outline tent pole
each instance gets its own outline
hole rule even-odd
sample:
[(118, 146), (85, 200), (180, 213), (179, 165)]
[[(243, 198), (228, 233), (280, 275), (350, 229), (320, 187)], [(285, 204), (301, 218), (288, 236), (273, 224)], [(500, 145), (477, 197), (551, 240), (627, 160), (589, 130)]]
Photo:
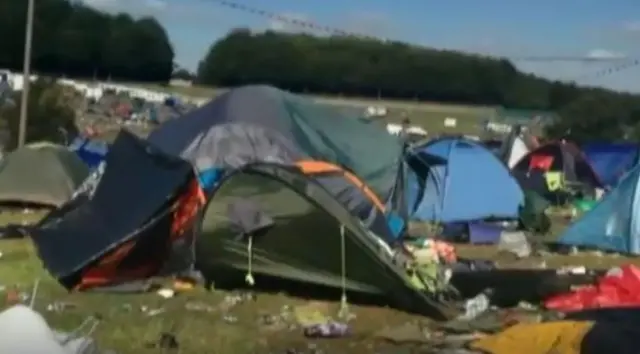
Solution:
[(30, 86), (31, 68), (32, 45), (34, 14), (35, 0), (28, 0), (26, 24), (23, 70), (23, 82), (21, 103), (20, 110), (19, 133), (18, 140), (18, 147), (24, 146), (26, 139), (26, 132), (28, 109), (28, 99)]

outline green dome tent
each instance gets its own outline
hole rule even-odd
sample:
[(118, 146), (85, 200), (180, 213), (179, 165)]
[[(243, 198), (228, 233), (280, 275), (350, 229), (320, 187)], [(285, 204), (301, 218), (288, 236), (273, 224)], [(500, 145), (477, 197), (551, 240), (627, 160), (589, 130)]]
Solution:
[(57, 207), (63, 204), (70, 199), (73, 193), (89, 174), (89, 168), (71, 151), (62, 146), (46, 143), (35, 143), (16, 150), (5, 157), (0, 164), (0, 203), (26, 203)]

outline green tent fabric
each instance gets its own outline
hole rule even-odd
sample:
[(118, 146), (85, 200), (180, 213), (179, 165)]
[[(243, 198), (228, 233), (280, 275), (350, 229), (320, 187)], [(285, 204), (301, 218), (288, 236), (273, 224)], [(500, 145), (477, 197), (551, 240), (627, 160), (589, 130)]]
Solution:
[(36, 143), (19, 149), (6, 156), (0, 164), (0, 203), (10, 203), (14, 202), (29, 203), (57, 207), (68, 201), (73, 193), (89, 174), (89, 169), (76, 154), (62, 146), (45, 143)]
[[(242, 280), (246, 274), (267, 276), (297, 284), (299, 289), (304, 289), (306, 284), (385, 296), (396, 306), (437, 318), (451, 317), (451, 308), (434, 300), (433, 294), (412, 287), (410, 278), (402, 268), (394, 264), (392, 257), (381, 240), (371, 233), (321, 186), (305, 176), (288, 169), (264, 164), (248, 168), (229, 177), (214, 194), (204, 213), (196, 247), (197, 268), (202, 271), (206, 278)], [(231, 212), (230, 204), (248, 202), (254, 204), (261, 212), (249, 211), (246, 206), (239, 216)], [(254, 233), (250, 241), (238, 225), (244, 222), (237, 219), (245, 219), (244, 223), (257, 224), (259, 231)], [(274, 284), (262, 284), (257, 280), (256, 288)], [(342, 235), (340, 224), (345, 227)]]
[(530, 190), (524, 190), (524, 204), (519, 213), (520, 220), (523, 226), (526, 230), (533, 231), (540, 233), (547, 233), (551, 226), (551, 222), (549, 218), (545, 213), (545, 210), (551, 205), (548, 201), (534, 191)]

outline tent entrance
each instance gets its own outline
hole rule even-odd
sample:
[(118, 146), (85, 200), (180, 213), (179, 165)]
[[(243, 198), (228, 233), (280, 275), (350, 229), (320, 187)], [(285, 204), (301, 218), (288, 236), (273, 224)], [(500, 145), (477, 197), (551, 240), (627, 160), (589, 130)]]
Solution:
[[(197, 239), (196, 256), (199, 271), (215, 275), (216, 269), (231, 268), (247, 272), (251, 258), (253, 271), (269, 276), (332, 287), (342, 287), (340, 223), (333, 216), (304, 197), (283, 182), (268, 176), (249, 173), (240, 173), (228, 179), (216, 192), (204, 214), (201, 233)], [(345, 254), (347, 273), (346, 285), (350, 290), (379, 294), (381, 286), (374, 281), (380, 277), (369, 269), (379, 267), (375, 258), (367, 257), (365, 251), (352, 241), (352, 232), (347, 229)], [(253, 235), (246, 235), (239, 224), (247, 224), (246, 219), (253, 220), (259, 230)], [(248, 247), (248, 237), (252, 237), (252, 248)], [(305, 185), (298, 185), (300, 189), (305, 190)], [(310, 183), (302, 179), (298, 182)]]

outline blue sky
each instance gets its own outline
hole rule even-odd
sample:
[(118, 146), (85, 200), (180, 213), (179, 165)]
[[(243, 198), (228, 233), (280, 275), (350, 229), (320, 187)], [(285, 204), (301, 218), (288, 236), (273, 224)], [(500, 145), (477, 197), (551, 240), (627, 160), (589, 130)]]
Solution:
[[(640, 57), (640, 0), (419, 0), (236, 0), (242, 4), (284, 16), (348, 31), (408, 42), (421, 45), (518, 58), (536, 56), (615, 58), (619, 60), (604, 60), (589, 62), (536, 62), (513, 60), (517, 67), (525, 71), (556, 79), (575, 80), (583, 84), (603, 86), (620, 90), (640, 92), (640, 65), (608, 75), (597, 75), (602, 71)], [(194, 70), (211, 43), (235, 27), (247, 27), (257, 30), (270, 28), (286, 31), (306, 30), (287, 23), (225, 7), (211, 0), (83, 0), (88, 4), (110, 12), (128, 12), (135, 16), (152, 15), (159, 19), (167, 29), (176, 52), (178, 63)]]

